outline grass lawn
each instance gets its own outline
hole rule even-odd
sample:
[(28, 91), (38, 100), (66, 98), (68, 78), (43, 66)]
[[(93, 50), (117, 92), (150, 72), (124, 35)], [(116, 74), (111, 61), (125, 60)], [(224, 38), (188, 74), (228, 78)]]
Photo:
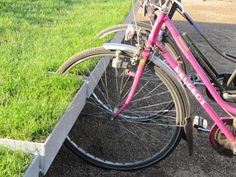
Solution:
[(48, 76), (48, 71), (56, 71), (64, 61), (75, 53), (83, 50), (87, 48), (101, 45), (104, 41), (98, 40), (95, 34), (106, 27), (122, 22), (127, 15), (132, 5), (132, 0), (37, 0), (1, 0), (0, 3), (0, 137), (40, 142), (44, 141), (66, 109), (82, 82), (80, 79), (64, 76)]
[(33, 158), (31, 155), (23, 153), (24, 152), (18, 151), (12, 151), (6, 148), (0, 146), (0, 176), (3, 177), (22, 177), (25, 172), (27, 168), (31, 163), (33, 159)]

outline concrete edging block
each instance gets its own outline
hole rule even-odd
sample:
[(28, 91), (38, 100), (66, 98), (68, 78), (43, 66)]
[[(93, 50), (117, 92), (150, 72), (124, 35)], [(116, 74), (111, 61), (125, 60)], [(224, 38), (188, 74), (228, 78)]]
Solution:
[[(90, 96), (109, 63), (109, 61), (105, 58), (99, 62), (96, 66), (91, 73), (90, 77), (85, 81), (75, 96), (65, 112), (60, 119), (56, 125), (52, 132), (48, 137), (45, 142), (40, 143), (10, 139), (6, 139), (0, 138), (0, 145), (5, 146), (13, 150), (22, 150), (22, 151), (34, 154), (36, 156), (32, 163), (27, 170), (23, 177), (29, 177), (33, 176), (37, 177), (37, 174), (33, 174), (40, 170), (42, 174), (46, 174), (46, 173), (57, 154), (66, 137), (76, 121), (86, 102), (86, 98)], [(132, 22), (133, 18), (133, 13), (137, 13), (139, 6), (138, 0), (135, 5), (131, 10), (129, 14), (123, 23), (128, 23)], [(120, 43), (124, 36), (124, 32), (118, 32), (112, 42)]]

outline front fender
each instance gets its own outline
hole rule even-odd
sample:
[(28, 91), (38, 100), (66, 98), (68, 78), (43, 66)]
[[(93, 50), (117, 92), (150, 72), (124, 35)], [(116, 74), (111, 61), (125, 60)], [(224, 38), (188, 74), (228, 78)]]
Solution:
[[(181, 95), (184, 105), (186, 114), (185, 117), (190, 117), (190, 105), (189, 98), (187, 94), (186, 90), (182, 82), (179, 77), (177, 77), (176, 73), (164, 62), (163, 61), (163, 60), (156, 56), (153, 56), (151, 59), (152, 62), (159, 67), (171, 77), (173, 82), (174, 82), (178, 89)], [(180, 120), (182, 123), (187, 122), (184, 120)]]
[(117, 50), (124, 51), (135, 54), (139, 51), (138, 50), (136, 47), (130, 45), (117, 43), (104, 43), (103, 46), (105, 49), (110, 50)]
[[(180, 97), (182, 100), (184, 112), (184, 116), (179, 118), (181, 120), (176, 120), (182, 125), (184, 125), (183, 138), (187, 141), (189, 152), (190, 155), (194, 154), (193, 153), (193, 128), (192, 119), (190, 113), (190, 104), (188, 95), (184, 86), (182, 83), (182, 82), (177, 76), (175, 72), (162, 60), (158, 57), (154, 55), (155, 56), (152, 56), (151, 60), (155, 65), (159, 67), (165, 72), (169, 75), (179, 91)], [(109, 50), (116, 50), (125, 51), (131, 53), (135, 55), (138, 51), (139, 50), (135, 47), (130, 45), (113, 43), (106, 43), (102, 46), (106, 49)]]
[[(184, 116), (189, 117), (190, 117), (190, 107), (189, 98), (187, 94), (186, 90), (180, 79), (177, 76), (173, 70), (164, 62), (158, 57), (157, 56), (153, 56), (151, 59), (152, 62), (159, 67), (171, 77), (173, 81), (176, 85), (180, 92), (182, 97), (185, 109), (186, 115)], [(136, 54), (138, 51), (139, 50), (135, 47), (130, 45), (125, 44), (111, 43), (106, 43), (102, 46), (106, 49), (109, 50), (115, 50), (126, 51), (130, 53)], [(185, 120), (180, 120), (181, 122), (185, 122)]]
[(185, 113), (184, 117), (180, 118), (182, 119), (177, 121), (181, 122), (181, 125), (184, 125), (183, 134), (183, 139), (186, 140), (187, 144), (188, 144), (189, 154), (192, 155), (193, 153), (193, 123), (190, 112), (190, 105), (189, 98), (187, 94), (186, 90), (181, 80), (177, 76), (173, 70), (165, 63), (159, 58), (154, 56), (151, 60), (152, 61), (158, 66), (160, 67), (170, 76), (177, 87), (182, 99), (184, 112)]

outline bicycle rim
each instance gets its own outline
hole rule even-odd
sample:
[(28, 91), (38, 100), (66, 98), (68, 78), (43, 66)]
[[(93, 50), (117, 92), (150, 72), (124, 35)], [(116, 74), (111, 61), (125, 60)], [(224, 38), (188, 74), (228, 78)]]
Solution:
[[(182, 129), (176, 122), (178, 116), (181, 116), (180, 105), (175, 87), (168, 76), (164, 74), (162, 70), (149, 63), (145, 69), (138, 88), (134, 97), (130, 105), (119, 117), (114, 119), (113, 114), (121, 105), (128, 93), (134, 78), (126, 73), (125, 69), (116, 69), (112, 67), (112, 60), (115, 56), (115, 52), (108, 51), (101, 48), (99, 49), (93, 49), (75, 57), (62, 68), (61, 72), (83, 78), (88, 79), (90, 71), (95, 71), (91, 66), (91, 62), (93, 66), (98, 62), (102, 62), (105, 67), (108, 62), (108, 65), (106, 69), (90, 97), (88, 98), (86, 106), (68, 136), (66, 143), (72, 151), (96, 165), (107, 168), (115, 169), (128, 170), (140, 168), (150, 165), (161, 160), (171, 152), (179, 141)], [(122, 55), (124, 61), (130, 60), (130, 55), (124, 52)], [(135, 71), (135, 66), (131, 66), (130, 69)], [(86, 67), (90, 65), (90, 68)]]

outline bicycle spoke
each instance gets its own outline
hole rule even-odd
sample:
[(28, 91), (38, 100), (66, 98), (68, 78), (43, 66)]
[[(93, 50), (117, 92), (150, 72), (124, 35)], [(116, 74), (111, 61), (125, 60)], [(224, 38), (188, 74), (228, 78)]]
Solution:
[[(107, 71), (106, 69), (104, 73), (105, 81), (105, 88), (107, 99), (109, 97), (108, 94), (108, 89), (107, 85), (108, 87), (107, 80)], [(105, 60), (103, 60), (103, 67), (106, 68), (105, 64)]]
[(135, 137), (140, 140), (138, 141), (142, 144), (146, 151), (150, 154), (150, 153), (147, 147), (144, 143), (142, 139), (135, 133), (134, 133), (122, 125), (122, 128), (133, 135)]
[[(163, 158), (162, 153), (167, 153), (173, 149), (173, 144), (178, 141), (181, 132), (180, 126), (177, 121), (177, 115), (182, 117), (178, 104), (180, 103), (175, 100), (173, 89), (170, 89), (171, 81), (163, 72), (160, 68), (155, 66), (151, 61), (148, 61), (145, 67), (143, 75), (140, 80), (138, 87), (130, 104), (122, 113), (115, 117), (113, 115), (126, 98), (130, 91), (134, 80), (133, 76), (131, 76), (125, 73), (126, 69), (112, 67), (112, 58), (115, 57), (115, 51), (108, 51), (103, 48), (97, 48), (77, 56), (82, 56), (79, 62), (74, 59), (70, 66), (66, 66), (68, 74), (78, 73), (77, 76), (86, 79), (91, 82), (94, 89), (89, 97), (85, 106), (72, 130), (69, 134), (68, 139), (73, 150), (79, 154), (97, 164), (102, 164), (110, 167), (117, 166), (128, 167), (141, 166), (153, 161), (158, 161)], [(106, 68), (104, 72), (100, 71), (96, 66), (92, 69), (88, 68), (98, 59), (103, 59), (110, 58), (109, 64), (106, 60), (100, 60), (99, 67)], [(131, 61), (130, 54), (121, 53), (121, 59), (125, 59), (125, 61)], [(135, 73), (137, 69), (137, 65), (129, 65), (128, 70)], [(84, 70), (74, 72), (74, 70), (81, 68)], [(85, 65), (88, 60), (89, 65)], [(88, 74), (92, 70), (92, 74)]]
[(143, 122), (139, 121), (141, 122), (137, 121), (125, 120), (119, 120), (121, 121), (130, 122), (134, 124), (135, 123), (136, 124), (147, 125), (151, 126), (149, 125), (160, 127), (158, 126), (171, 127), (183, 127), (183, 125), (177, 125), (176, 123), (171, 125), (170, 124), (156, 123), (155, 121), (151, 121), (151, 123), (149, 122), (147, 123)]
[(156, 113), (154, 114), (163, 113), (176, 112), (176, 110), (167, 110), (153, 111), (144, 110), (146, 111), (141, 110), (139, 111), (140, 110), (135, 110), (131, 111), (127, 109), (127, 111), (126, 109), (127, 113), (140, 113), (138, 114), (145, 113)]
[(142, 98), (138, 99), (136, 99), (130, 102), (133, 103), (139, 101), (141, 101), (145, 99), (151, 98), (155, 96), (159, 96), (164, 94), (169, 93), (169, 91), (165, 91), (167, 92), (158, 93), (154, 95), (146, 96)]
[[(106, 97), (99, 86), (99, 84), (97, 84), (96, 88), (98, 89), (103, 97), (107, 103), (108, 105), (109, 103)], [(96, 82), (95, 78), (91, 75), (90, 76), (92, 79), (95, 84)], [(90, 72), (90, 69), (86, 66), (87, 71)]]
[[(165, 102), (151, 105), (149, 105), (146, 106), (135, 108), (138, 109), (150, 108), (153, 107), (163, 105), (171, 103), (174, 103), (172, 101), (169, 101)], [(133, 110), (135, 109), (131, 109), (129, 110)]]

